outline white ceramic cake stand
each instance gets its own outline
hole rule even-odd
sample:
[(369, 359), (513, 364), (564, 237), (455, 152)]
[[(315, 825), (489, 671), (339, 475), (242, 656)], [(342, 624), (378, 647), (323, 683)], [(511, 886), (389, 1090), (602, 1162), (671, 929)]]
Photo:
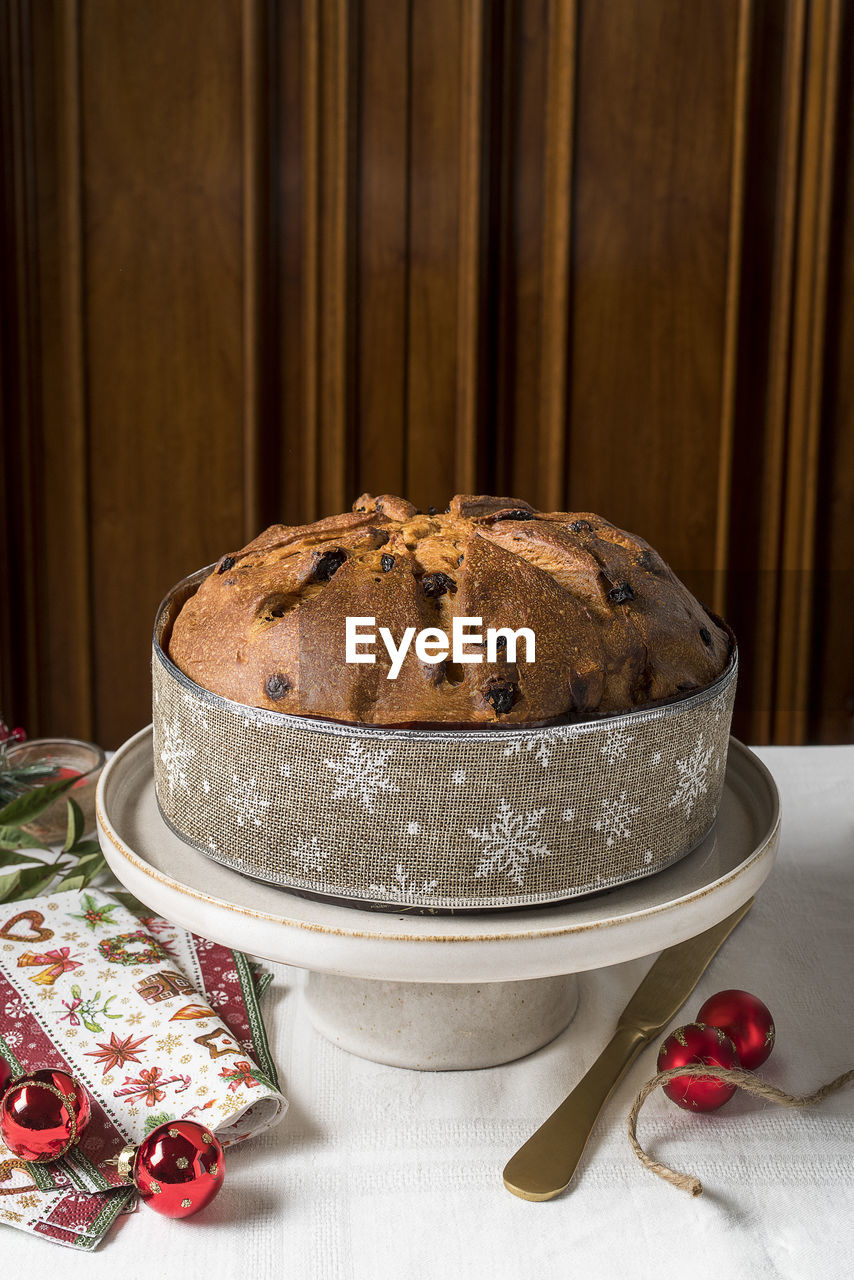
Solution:
[(244, 877), (182, 842), (163, 821), (155, 800), (150, 726), (124, 743), (102, 771), (96, 801), (100, 842), (112, 870), (134, 895), (163, 916), (229, 947), (310, 970), (305, 991), (314, 1024), (331, 1040), (353, 1053), (392, 1065), (423, 1069), (458, 1069), (489, 1066), (518, 1058), (544, 1045), (568, 1025), (576, 1008), (578, 973), (644, 956), (698, 934), (728, 916), (755, 893), (770, 872), (776, 852), (780, 819), (778, 790), (765, 767), (743, 744), (731, 739), (723, 800), (714, 832), (694, 851), (665, 871), (618, 888), (550, 907), (450, 916), (423, 916), (369, 911), (308, 899)]

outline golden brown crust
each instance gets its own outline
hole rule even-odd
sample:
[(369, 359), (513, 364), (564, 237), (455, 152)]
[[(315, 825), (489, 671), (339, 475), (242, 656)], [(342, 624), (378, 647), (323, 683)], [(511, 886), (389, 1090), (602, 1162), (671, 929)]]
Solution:
[[(344, 721), (392, 725), (517, 725), (618, 714), (705, 687), (723, 672), (730, 656), (731, 640), (647, 543), (591, 513), (540, 513), (520, 499), (458, 494), (444, 514), (424, 514), (399, 497), (364, 494), (349, 512), (305, 526), (272, 526), (241, 550), (224, 556), (177, 616), (169, 645), (169, 656), (188, 677), (214, 693), (253, 706)], [(493, 664), (422, 664), (411, 645), (396, 681), (387, 678), (390, 660), (378, 635), (375, 665), (345, 662), (345, 618), (372, 616), (399, 641), (405, 628), (439, 627), (450, 636), (454, 616), (482, 617), (483, 627), (530, 627), (536, 634), (536, 662), (525, 661), (523, 644), (513, 664), (501, 650)]]

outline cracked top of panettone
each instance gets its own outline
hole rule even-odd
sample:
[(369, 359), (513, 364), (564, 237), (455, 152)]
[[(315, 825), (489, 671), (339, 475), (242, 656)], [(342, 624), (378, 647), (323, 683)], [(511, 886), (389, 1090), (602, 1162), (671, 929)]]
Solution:
[[(176, 617), (168, 647), (169, 657), (196, 684), (239, 703), (293, 714), (389, 726), (490, 726), (533, 725), (614, 715), (685, 696), (714, 682), (728, 666), (733, 641), (646, 542), (592, 513), (544, 513), (515, 498), (457, 495), (444, 513), (423, 514), (401, 497), (364, 495), (355, 502), (353, 511), (301, 526), (273, 525), (241, 550), (224, 555)], [(513, 663), (500, 647), (493, 662), (473, 663), (422, 662), (411, 644), (397, 679), (389, 679), (390, 660), (378, 630), (387, 627), (398, 645), (406, 628), (439, 628), (451, 637), (454, 616), (481, 618), (484, 638), (488, 627), (530, 628), (536, 635), (536, 661), (528, 662), (523, 641)], [(345, 662), (346, 617), (375, 618), (375, 665)]]

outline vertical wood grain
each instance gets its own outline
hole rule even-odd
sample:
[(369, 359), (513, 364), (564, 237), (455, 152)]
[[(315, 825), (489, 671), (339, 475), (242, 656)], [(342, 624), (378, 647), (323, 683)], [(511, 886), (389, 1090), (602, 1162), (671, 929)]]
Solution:
[(16, 606), (7, 610), (3, 628), (4, 650), (0, 664), (4, 716), (26, 720), (31, 735), (42, 724), (38, 675), (41, 629), (37, 610), (38, 520), (38, 466), (36, 453), (39, 409), (38, 390), (36, 289), (37, 275), (36, 212), (34, 182), (32, 54), (29, 6), (22, 0), (15, 0), (2, 8), (0, 61), (3, 156), (2, 180), (3, 252), (2, 340), (3, 466), (5, 586)]
[(414, 0), (412, 11), (412, 42), (408, 307), (406, 493), (415, 506), (442, 505), (455, 490), (456, 453), (455, 430), (457, 408), (460, 127), (460, 66), (461, 8), (458, 0)]
[(148, 718), (150, 627), (159, 600), (172, 582), (241, 544), (244, 536), (243, 435), (243, 303), (244, 299), (242, 13), (238, 0), (211, 7), (202, 0), (152, 0), (143, 7), (117, 0), (102, 0), (81, 9), (80, 58), (88, 420), (95, 628), (95, 734), (111, 747)]
[[(86, 320), (83, 297), (84, 268), (82, 203), (79, 3), (63, 4), (58, 73), (60, 116), (63, 126), (58, 154), (58, 192), (61, 350), (63, 357), (61, 405), (51, 405), (53, 417), (45, 420), (45, 461), (55, 469), (43, 511), (49, 593), (65, 620), (66, 634), (48, 660), (52, 677), (54, 706), (66, 695), (70, 701), (67, 724), (80, 724), (90, 738), (94, 687), (91, 547), (86, 374)], [(57, 565), (55, 549), (60, 544), (66, 551)]]
[(456, 437), (455, 489), (459, 492), (474, 492), (477, 488), (477, 453), (479, 404), (482, 391), (481, 350), (481, 327), (484, 322), (481, 249), (482, 243), (482, 200), (484, 137), (483, 103), (484, 93), (484, 0), (462, 0), (460, 39), (460, 141), (458, 281), (457, 300)]
[(320, 95), (322, 160), (321, 165), (321, 279), (320, 352), (321, 384), (319, 401), (323, 446), (319, 461), (319, 499), (321, 514), (330, 514), (350, 506), (353, 470), (349, 434), (353, 408), (352, 320), (353, 316), (353, 244), (355, 110), (354, 78), (358, 17), (356, 6), (349, 0), (321, 0), (321, 26), (323, 46), (323, 70)]
[(620, 2), (582, 7), (579, 16), (571, 298), (568, 470), (570, 508), (599, 511), (621, 527), (644, 533), (701, 599), (709, 600), (713, 583), (730, 233), (739, 17), (737, 3), (700, 2), (687, 6), (670, 0), (651, 6)]
[(514, 204), (517, 160), (516, 124), (519, 114), (519, 16), (517, 0), (505, 0), (501, 13), (492, 25), (489, 148), (487, 166), (489, 201), (487, 224), (491, 242), (488, 248), (487, 287), (483, 299), (488, 347), (485, 373), (484, 410), (488, 416), (482, 432), (486, 447), (481, 471), (483, 491), (508, 494), (517, 378), (515, 364), (518, 347), (516, 328), (517, 257), (515, 250), (516, 221)]
[(302, 6), (294, 0), (284, 4), (272, 4), (269, 11), (270, 46), (269, 147), (270, 188), (269, 263), (270, 282), (268, 302), (271, 330), (267, 355), (273, 367), (268, 371), (271, 385), (264, 468), (270, 483), (262, 522), (301, 523), (313, 517), (307, 495), (306, 399), (309, 376), (306, 360), (306, 298), (308, 275), (305, 245), (311, 230), (305, 222), (306, 134), (306, 106), (304, 49), (305, 37)]
[(64, 7), (17, 5), (4, 9), (2, 134), (3, 166), (4, 247), (8, 256), (1, 274), (3, 329), (0, 357), (4, 426), (3, 507), (7, 551), (3, 558), (3, 674), (2, 709), (23, 722), (31, 733), (91, 736), (93, 688), (85, 369), (85, 316), (81, 295), (83, 262), (80, 221), (80, 180), (78, 4), (71, 0)]
[(787, 477), (784, 512), (778, 646), (777, 710), (774, 731), (776, 741), (803, 742), (807, 726), (813, 573), (815, 556), (818, 460), (822, 409), (823, 359), (827, 305), (828, 259), (840, 49), (841, 11), (839, 0), (818, 0), (811, 6), (806, 68), (800, 207), (794, 299)]
[(242, 0), (243, 203), (243, 533), (245, 541), (250, 541), (260, 531), (260, 457), (262, 430), (262, 409), (263, 361), (265, 346), (263, 293), (265, 286), (265, 226), (264, 209), (269, 180), (266, 164), (265, 136), (269, 114), (265, 93), (265, 33), (262, 18), (262, 0)]
[(320, 21), (317, 0), (304, 0), (301, 8), (302, 24), (302, 79), (303, 167), (302, 174), (303, 196), (303, 326), (302, 343), (304, 355), (303, 419), (302, 423), (303, 451), (304, 519), (315, 520), (319, 514), (318, 440), (319, 436), (320, 389), (321, 241), (319, 221), (321, 208)]
[(306, 387), (304, 416), (307, 501), (311, 519), (340, 510), (350, 505), (355, 469), (351, 438), (354, 418), (355, 216), (357, 205), (355, 182), (355, 151), (357, 132), (358, 11), (352, 0), (304, 0), (303, 31), (305, 197), (304, 220), (306, 276), (304, 302)]
[[(828, 282), (828, 310), (826, 322), (825, 408), (818, 487), (822, 508), (817, 531), (807, 741), (824, 743), (854, 742), (854, 609), (854, 474), (854, 379), (850, 376), (854, 346), (854, 80), (841, 74), (839, 85), (837, 167), (830, 250), (832, 267)], [(854, 57), (854, 13), (850, 6), (844, 7), (839, 59), (840, 69), (851, 65)]]
[(578, 7), (575, 0), (551, 0), (549, 11), (549, 54), (547, 88), (545, 156), (545, 203), (543, 224), (539, 447), (537, 451), (540, 478), (535, 501), (546, 510), (557, 510), (564, 506), (567, 422), (567, 383), (569, 372), (570, 251), (572, 212), (572, 179), (576, 56)]
[(357, 237), (356, 411), (357, 471), (352, 498), (369, 489), (375, 493), (405, 492), (409, 229), (409, 173), (411, 18), (409, 2), (389, 6), (385, 0), (363, 0), (360, 18), (359, 161)]
[(714, 576), (709, 599), (713, 609), (722, 617), (726, 611), (733, 454), (736, 411), (737, 373), (744, 211), (745, 175), (749, 98), (750, 50), (753, 6), (751, 0), (739, 0), (733, 109), (732, 166), (730, 185), (730, 201), (720, 420), (717, 474), (717, 501), (714, 558)]
[(507, 221), (503, 237), (504, 283), (498, 341), (499, 362), (496, 410), (501, 433), (500, 468), (496, 477), (497, 491), (538, 501), (542, 472), (539, 454), (543, 389), (543, 298), (544, 216), (548, 170), (546, 159), (551, 0), (514, 0), (506, 19), (505, 31), (507, 76), (502, 94), (510, 96), (503, 132), (507, 189), (504, 199)]
[(149, 624), (160, 595), (177, 577), (231, 549), (275, 518), (295, 523), (346, 508), (361, 489), (402, 492), (423, 508), (463, 489), (514, 493), (545, 507), (591, 508), (649, 538), (708, 603), (735, 617), (746, 664), (738, 714), (754, 742), (849, 733), (854, 694), (849, 611), (854, 465), (847, 366), (854, 323), (846, 265), (854, 253), (850, 64), (854, 19), (840, 0), (608, 0), (221, 0), (11, 0), (2, 10), (2, 271), (0, 310), (4, 541), (10, 604), (2, 620), (2, 711), (19, 712), (30, 729), (93, 735), (113, 747), (147, 719)]
[(787, 8), (782, 57), (782, 91), (775, 234), (772, 249), (772, 275), (768, 322), (768, 362), (763, 451), (753, 499), (759, 510), (755, 568), (756, 589), (751, 638), (754, 654), (765, 656), (751, 665), (751, 741), (764, 742), (771, 740), (774, 711), (780, 571), (780, 551), (783, 510), (795, 258), (807, 11), (806, 0), (793, 0)]

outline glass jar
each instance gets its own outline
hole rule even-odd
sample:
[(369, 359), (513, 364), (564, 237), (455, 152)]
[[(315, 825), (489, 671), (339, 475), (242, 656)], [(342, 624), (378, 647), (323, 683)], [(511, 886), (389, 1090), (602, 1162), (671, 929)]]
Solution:
[(6, 758), (9, 765), (19, 767), (27, 764), (44, 763), (55, 768), (55, 773), (44, 781), (52, 781), (77, 774), (79, 778), (66, 793), (60, 796), (40, 814), (24, 827), (26, 831), (47, 845), (61, 845), (65, 840), (67, 829), (67, 798), (73, 798), (84, 815), (84, 835), (92, 835), (96, 830), (95, 795), (98, 778), (106, 758), (102, 749), (96, 745), (78, 740), (58, 739), (36, 739), (13, 744), (6, 749)]

